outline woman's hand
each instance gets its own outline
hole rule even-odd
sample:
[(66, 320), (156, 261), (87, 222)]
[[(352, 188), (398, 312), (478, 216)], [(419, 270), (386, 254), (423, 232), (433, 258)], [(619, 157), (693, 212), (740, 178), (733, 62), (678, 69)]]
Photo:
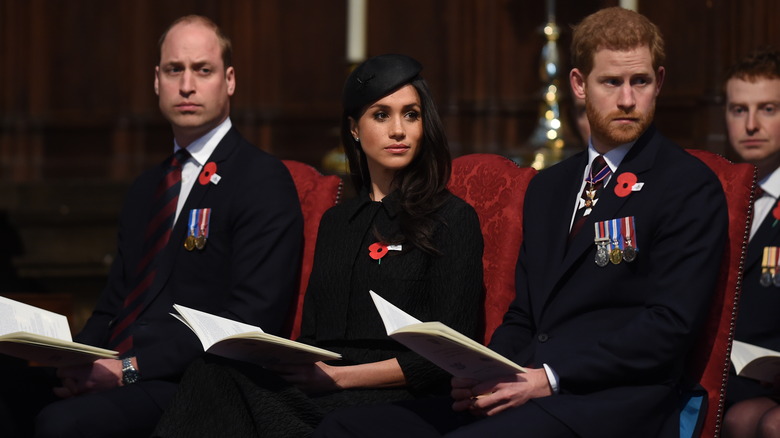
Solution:
[(342, 366), (333, 366), (320, 362), (303, 365), (279, 365), (269, 368), (283, 378), (308, 393), (313, 393), (355, 388), (380, 388), (405, 386), (406, 381), (397, 359), (389, 359), (383, 361), (356, 365)]
[(345, 367), (336, 367), (328, 365), (321, 361), (311, 364), (289, 364), (271, 368), (275, 372), (281, 377), (292, 384), (298, 387), (303, 391), (309, 393), (315, 393), (333, 391), (343, 389), (338, 383), (337, 378), (339, 368), (347, 368)]

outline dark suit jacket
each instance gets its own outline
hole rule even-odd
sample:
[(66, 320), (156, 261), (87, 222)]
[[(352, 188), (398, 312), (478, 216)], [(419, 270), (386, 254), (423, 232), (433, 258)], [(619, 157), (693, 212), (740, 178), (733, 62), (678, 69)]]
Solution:
[[(776, 315), (780, 305), (780, 288), (773, 284), (768, 287), (761, 286), (759, 282), (762, 269), (763, 248), (769, 246), (780, 246), (780, 222), (775, 226), (775, 218), (770, 211), (749, 243), (747, 253), (735, 333), (735, 339), (775, 350), (780, 350), (780, 318)], [(732, 376), (730, 377), (727, 395), (727, 400), (729, 404), (749, 398), (773, 394), (772, 390), (761, 385), (753, 380)]]
[[(131, 327), (134, 343), (133, 353), (137, 358), (143, 381), (163, 380), (175, 382), (189, 363), (204, 352), (202, 345), (190, 329), (170, 315), (174, 303), (183, 305), (260, 326), (264, 331), (274, 333), (281, 329), (295, 290), (295, 279), (299, 268), (302, 239), (302, 217), (295, 187), (288, 170), (280, 161), (250, 144), (233, 127), (221, 141), (208, 161), (216, 163), (221, 180), (216, 184), (201, 184), (196, 180), (176, 223), (169, 242), (162, 255), (152, 287), (147, 294), (142, 311)], [(91, 317), (82, 332), (76, 337), (77, 341), (105, 347), (115, 319), (131, 286), (132, 275), (142, 255), (143, 239), (153, 193), (165, 171), (161, 165), (143, 174), (130, 188), (120, 219), (117, 256), (110, 271), (108, 282)], [(204, 250), (186, 251), (183, 245), (186, 236), (189, 211), (198, 208), (211, 208), (210, 231)]]
[[(660, 430), (676, 412), (675, 388), (683, 368), (683, 360), (706, 313), (714, 288), (726, 235), (728, 218), (724, 194), (716, 176), (701, 162), (650, 128), (638, 139), (606, 186), (585, 225), (566, 250), (570, 220), (587, 160), (586, 151), (540, 173), (530, 183), (524, 207), (524, 236), (516, 277), (517, 296), (491, 341), (491, 347), (518, 363), (540, 368), (546, 362), (560, 377), (560, 395), (533, 400), (582, 437), (664, 437)], [(600, 267), (595, 264), (594, 222), (629, 216), (635, 216), (638, 251), (636, 261)], [(623, 198), (613, 192), (619, 174), (632, 171), (645, 186)], [(679, 434), (672, 424), (670, 432)]]

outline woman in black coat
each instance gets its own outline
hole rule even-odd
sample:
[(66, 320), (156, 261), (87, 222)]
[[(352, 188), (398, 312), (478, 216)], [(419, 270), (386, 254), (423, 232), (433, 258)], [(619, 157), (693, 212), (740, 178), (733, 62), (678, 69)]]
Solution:
[(400, 400), (444, 394), (449, 392), (449, 375), (388, 337), (368, 292), (372, 290), (421, 321), (438, 320), (471, 337), (478, 338), (483, 295), (482, 276), (482, 238), (476, 213), (469, 205), (446, 190), (451, 168), (451, 160), (445, 135), (426, 83), (419, 75), (421, 67), (417, 61), (402, 55), (381, 55), (359, 65), (348, 78), (343, 93), (342, 139), (349, 159), (351, 176), (359, 196), (326, 212), (321, 221), (312, 273), (305, 298), (300, 341), (340, 353), (344, 359), (327, 363), (279, 365), (271, 369), (209, 356), (192, 365), (182, 380), (180, 389), (157, 428), (156, 436), (242, 436), (285, 437), (309, 435), (327, 412), (339, 407)]

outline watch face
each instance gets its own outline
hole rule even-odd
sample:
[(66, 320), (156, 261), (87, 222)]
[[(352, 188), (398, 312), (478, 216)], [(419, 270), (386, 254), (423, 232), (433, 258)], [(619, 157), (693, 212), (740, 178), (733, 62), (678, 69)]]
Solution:
[(133, 367), (132, 363), (129, 358), (122, 359), (122, 381), (123, 385), (135, 383), (139, 380), (139, 372)]

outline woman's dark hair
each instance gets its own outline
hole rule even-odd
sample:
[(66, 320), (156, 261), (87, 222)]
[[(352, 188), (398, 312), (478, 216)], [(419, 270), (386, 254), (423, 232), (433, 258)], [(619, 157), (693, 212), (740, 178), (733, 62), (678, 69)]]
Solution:
[[(416, 156), (409, 165), (396, 173), (392, 185), (398, 190), (400, 208), (399, 219), (401, 236), (391, 237), (383, 236), (387, 243), (406, 240), (422, 250), (432, 254), (440, 254), (432, 243), (434, 229), (438, 219), (436, 213), (445, 201), (448, 193), (446, 188), (451, 172), (451, 157), (448, 144), (442, 123), (427, 84), (421, 76), (416, 76), (410, 83), (416, 90), (420, 98), (423, 128), (423, 136)], [(372, 102), (355, 111), (345, 110), (342, 118), (341, 137), (349, 163), (350, 175), (356, 189), (370, 189), (371, 182), (366, 157), (357, 141), (352, 136), (350, 118), (357, 122)]]

